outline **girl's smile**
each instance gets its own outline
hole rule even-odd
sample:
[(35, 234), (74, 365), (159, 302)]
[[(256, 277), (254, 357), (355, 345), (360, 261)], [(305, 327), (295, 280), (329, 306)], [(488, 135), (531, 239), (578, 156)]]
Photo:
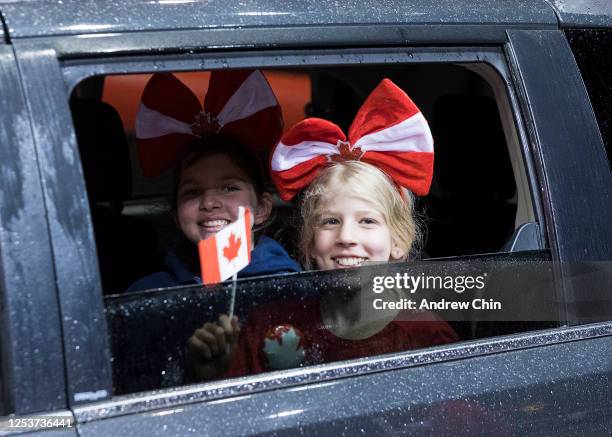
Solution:
[(215, 219), (213, 220), (209, 219), (207, 220), (203, 220), (198, 222), (198, 224), (204, 233), (209, 234), (218, 232), (230, 223), (231, 223), (230, 219)]

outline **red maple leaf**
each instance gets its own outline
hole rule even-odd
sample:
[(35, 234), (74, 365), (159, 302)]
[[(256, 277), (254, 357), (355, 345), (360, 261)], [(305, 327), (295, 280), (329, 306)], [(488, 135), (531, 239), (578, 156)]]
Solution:
[(221, 127), (216, 117), (212, 116), (212, 114), (201, 111), (195, 118), (195, 122), (190, 126), (193, 134), (200, 137), (205, 137), (211, 134), (217, 133)]
[(338, 140), (337, 145), (338, 149), (340, 153), (339, 155), (333, 155), (332, 160), (337, 162), (341, 161), (360, 160), (361, 156), (363, 155), (363, 151), (358, 147), (354, 147), (348, 142)]
[(228, 245), (223, 248), (223, 254), (226, 259), (230, 262), (239, 255), (238, 254), (241, 245), (241, 238), (236, 239), (236, 236), (232, 233), (231, 233), (228, 241)]

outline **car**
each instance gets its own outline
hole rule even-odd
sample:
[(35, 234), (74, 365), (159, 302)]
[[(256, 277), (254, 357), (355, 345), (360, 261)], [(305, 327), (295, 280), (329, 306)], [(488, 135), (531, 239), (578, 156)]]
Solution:
[[(223, 4), (196, 0), (0, 1), (0, 101), (0, 355), (0, 432), (72, 435), (239, 435), (458, 434), (603, 435), (612, 433), (612, 300), (609, 293), (612, 253), (612, 177), (610, 171), (612, 135), (612, 7), (606, 1), (514, 0), (311, 2), (253, 0)], [(497, 293), (513, 309), (497, 319), (475, 312), (443, 313), (461, 340), (442, 345), (205, 382), (188, 381), (184, 376), (183, 350), (192, 330), (226, 310), (232, 284), (194, 285), (125, 293), (130, 283), (158, 267), (162, 253), (171, 244), (173, 224), (167, 205), (172, 177), (149, 180), (138, 169), (132, 128), (141, 90), (152, 73), (169, 72), (203, 87), (212, 70), (258, 68), (266, 75), (291, 121), (308, 115), (329, 118), (345, 129), (364, 98), (383, 77), (391, 78), (414, 99), (430, 123), (437, 146), (432, 192), (417, 203), (428, 235), (421, 259), (358, 270), (305, 272), (240, 280), (237, 284), (237, 314), (246, 319), (252, 309), (281, 298), (315, 296), (322, 290), (345, 290), (371, 274), (458, 277), (488, 275), (486, 293)], [(297, 252), (291, 221), (296, 205), (278, 201), (278, 237), (294, 256)], [(456, 290), (457, 298), (473, 296)]]

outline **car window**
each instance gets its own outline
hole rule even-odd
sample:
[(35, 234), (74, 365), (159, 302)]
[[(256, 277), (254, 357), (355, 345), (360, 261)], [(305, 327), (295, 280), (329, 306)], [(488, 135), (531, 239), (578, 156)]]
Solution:
[[(154, 276), (168, 267), (168, 254), (177, 248), (177, 217), (173, 210), (173, 175), (171, 170), (151, 178), (142, 172), (135, 135), (135, 121), (143, 89), (152, 74), (94, 76), (78, 83), (70, 102), (89, 198), (104, 292), (113, 369), (115, 394), (328, 363), (448, 344), (459, 341), (555, 326), (558, 314), (546, 313), (475, 322), (473, 316), (461, 310), (457, 313), (425, 309), (401, 314), (389, 308), (362, 317), (358, 330), (347, 330), (333, 310), (343, 298), (358, 303), (373, 297), (373, 277), (423, 276), (424, 269), (431, 269), (432, 289), (444, 294), (448, 283), (457, 295), (486, 283), (487, 271), (519, 261), (525, 269), (544, 266), (551, 258), (543, 240), (524, 160), (523, 148), (507, 88), (496, 70), (486, 63), (435, 63), (405, 65), (316, 67), (263, 71), (281, 105), (286, 130), (306, 116), (329, 119), (345, 132), (369, 93), (383, 78), (389, 78), (413, 99), (430, 125), (435, 144), (434, 176), (430, 193), (415, 202), (416, 213), (423, 228), (423, 240), (408, 262), (344, 271), (310, 271), (239, 279), (233, 299), (230, 284), (203, 287), (189, 280), (200, 275), (193, 260), (184, 262), (192, 271), (180, 288), (154, 281), (126, 292), (138, 279)], [(206, 322), (219, 322), (219, 316), (230, 313), (232, 307), (242, 330), (232, 338), (232, 360), (220, 371), (200, 374), (187, 344)], [(302, 260), (299, 245), (299, 200), (285, 201), (274, 197), (274, 219), (261, 233), (276, 240), (293, 259)], [(202, 103), (211, 74), (207, 70), (175, 73)], [(543, 267), (544, 297), (550, 298), (555, 294), (549, 286), (550, 268)], [(375, 275), (373, 268), (392, 269)], [(383, 303), (366, 302), (367, 309)]]
[[(341, 361), (451, 344), (458, 342), (556, 326), (557, 311), (549, 256), (544, 250), (509, 256), (505, 254), (365, 267), (343, 271), (317, 271), (238, 280), (234, 309), (241, 331), (231, 363), (220, 372), (194, 373), (186, 342), (204, 323), (217, 321), (220, 315), (229, 313), (232, 299), (232, 284), (164, 289), (108, 296), (105, 301), (113, 359), (114, 392), (119, 394), (179, 385), (191, 382), (216, 380), (333, 363)], [(339, 302), (355, 305), (358, 329), (348, 332), (342, 330), (342, 320), (330, 316)], [(415, 279), (423, 281), (414, 295), (409, 285), (403, 289), (385, 288), (378, 292), (383, 282), (374, 278), (390, 278), (395, 281), (394, 286), (405, 286)], [(522, 299), (516, 299), (516, 289), (523, 290)], [(458, 307), (450, 307), (450, 302), (464, 302)]]
[[(363, 69), (360, 81), (351, 76), (351, 68), (320, 69), (308, 71), (266, 72), (283, 110), (286, 130), (305, 116), (327, 118), (346, 131), (364, 99), (376, 83), (386, 76), (392, 79), (411, 96), (430, 124), (435, 142), (434, 177), (429, 195), (417, 200), (416, 208), (427, 229), (420, 257), (435, 257), (487, 253), (508, 250), (520, 227), (536, 221), (516, 134), (507, 119), (512, 113), (495, 95), (496, 91), (473, 66), (439, 65), (420, 65), (409, 68)], [(175, 241), (177, 232), (171, 210), (172, 172), (168, 171), (156, 177), (144, 177), (137, 156), (134, 126), (140, 95), (150, 75), (97, 77), (83, 82), (75, 89), (71, 103), (92, 213), (104, 289), (107, 294), (119, 293), (127, 289), (135, 280), (157, 270), (165, 254)], [(276, 238), (294, 258), (299, 258), (295, 239), (296, 205), (276, 200), (276, 219), (266, 233)], [(177, 74), (201, 99), (206, 91), (209, 72)]]
[(612, 60), (610, 56), (612, 49), (612, 31), (608, 29), (569, 29), (565, 32), (578, 65), (588, 92), (603, 139), (609, 163), (611, 162), (612, 151)]

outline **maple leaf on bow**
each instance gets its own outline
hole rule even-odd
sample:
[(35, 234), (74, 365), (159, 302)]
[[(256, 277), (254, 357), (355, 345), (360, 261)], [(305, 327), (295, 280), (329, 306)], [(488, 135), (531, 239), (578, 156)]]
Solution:
[(221, 128), (217, 118), (208, 113), (201, 111), (195, 118), (195, 122), (190, 126), (192, 131), (193, 135), (197, 136), (201, 138), (205, 137), (209, 135), (217, 133)]
[(359, 160), (364, 153), (361, 148), (357, 146), (353, 146), (348, 142), (338, 140), (337, 147), (340, 153), (331, 157), (332, 160), (337, 162), (344, 161)]
[(231, 233), (228, 241), (228, 245), (223, 248), (223, 254), (226, 259), (230, 262), (239, 255), (238, 254), (241, 245), (241, 238), (236, 238), (235, 234)]

